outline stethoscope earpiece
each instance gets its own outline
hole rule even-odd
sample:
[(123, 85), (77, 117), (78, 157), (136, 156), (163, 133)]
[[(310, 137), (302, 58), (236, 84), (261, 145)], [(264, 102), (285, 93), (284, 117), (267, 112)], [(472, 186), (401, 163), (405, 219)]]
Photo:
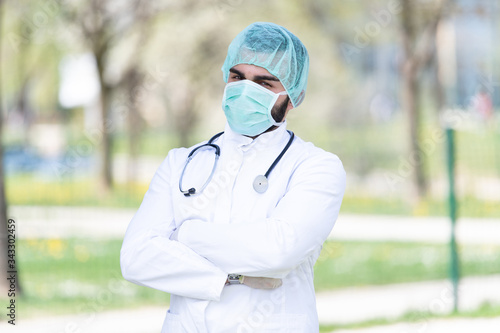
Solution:
[(183, 192), (184, 196), (188, 197), (196, 193), (196, 189), (195, 188), (191, 188), (187, 191)]

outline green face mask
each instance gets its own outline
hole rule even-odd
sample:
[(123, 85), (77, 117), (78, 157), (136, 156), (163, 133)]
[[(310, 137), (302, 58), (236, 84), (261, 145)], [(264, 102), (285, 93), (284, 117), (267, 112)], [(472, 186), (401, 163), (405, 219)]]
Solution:
[(222, 107), (225, 113), (228, 123), (232, 130), (240, 134), (250, 136), (255, 136), (262, 133), (272, 126), (279, 126), (283, 123), (277, 123), (271, 115), (271, 111), (277, 100), (280, 95), (287, 95), (286, 91), (275, 93), (249, 80), (243, 80), (229, 83), (225, 87), (222, 103)]

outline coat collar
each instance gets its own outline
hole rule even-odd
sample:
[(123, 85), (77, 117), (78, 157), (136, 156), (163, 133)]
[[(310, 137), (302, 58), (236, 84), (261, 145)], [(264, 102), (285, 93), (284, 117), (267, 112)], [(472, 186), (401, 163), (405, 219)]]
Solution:
[(245, 151), (246, 151), (254, 147), (272, 146), (280, 144), (285, 140), (288, 140), (289, 136), (286, 130), (287, 123), (286, 122), (274, 130), (260, 135), (254, 139), (240, 134), (233, 131), (230, 127), (228, 123), (226, 123), (224, 134), (224, 144), (228, 144), (231, 146), (237, 147)]

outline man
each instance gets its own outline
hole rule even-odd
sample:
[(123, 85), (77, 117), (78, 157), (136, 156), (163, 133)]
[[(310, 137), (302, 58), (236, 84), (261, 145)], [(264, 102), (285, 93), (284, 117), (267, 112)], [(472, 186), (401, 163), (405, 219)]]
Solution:
[(228, 122), (222, 135), (211, 138), (210, 144), (172, 150), (156, 173), (138, 211), (129, 225), (121, 251), (121, 265), (123, 276), (129, 281), (170, 293), (171, 297), (162, 332), (305, 332), (319, 332), (313, 281), (313, 266), (337, 218), (345, 187), (345, 173), (338, 157), (301, 140), (286, 130), (286, 117), (289, 111), (301, 103), (305, 94), (308, 70), (308, 54), (300, 40), (286, 29), (272, 23), (254, 23), (241, 32), (230, 45), (222, 71), (226, 85), (222, 104)]

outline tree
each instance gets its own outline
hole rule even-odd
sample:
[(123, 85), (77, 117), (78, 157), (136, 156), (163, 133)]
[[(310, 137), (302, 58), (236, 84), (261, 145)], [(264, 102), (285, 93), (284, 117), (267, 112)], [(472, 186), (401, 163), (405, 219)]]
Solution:
[[(119, 41), (138, 25), (142, 25), (160, 12), (153, 2), (138, 0), (122, 3), (111, 1), (92, 0), (73, 7), (64, 8), (65, 17), (67, 22), (76, 26), (88, 47), (94, 56), (96, 61), (99, 82), (101, 87), (100, 100), (101, 122), (100, 126), (101, 136), (101, 145), (100, 154), (101, 158), (100, 181), (103, 191), (109, 191), (113, 186), (112, 163), (112, 149), (113, 141), (112, 132), (116, 126), (116, 122), (112, 117), (111, 111), (112, 107), (112, 94), (121, 83), (120, 78), (117, 82), (106, 78), (106, 71), (113, 60), (109, 55)], [(138, 65), (133, 62), (130, 66)], [(130, 77), (126, 75), (121, 79)], [(139, 43), (144, 42), (140, 38)], [(138, 43), (137, 48), (142, 47)]]
[[(113, 187), (112, 161), (113, 131), (117, 125), (117, 121), (113, 117), (113, 110), (116, 104), (116, 92), (120, 89), (125, 90), (127, 109), (119, 116), (129, 116), (128, 129), (132, 136), (129, 141), (131, 156), (137, 153), (137, 140), (139, 136), (140, 122), (139, 104), (135, 95), (145, 78), (141, 70), (142, 55), (151, 35), (150, 30), (151, 26), (159, 16), (165, 13), (180, 13), (189, 14), (196, 8), (200, 7), (196, 1), (156, 1), (134, 0), (126, 2), (117, 2), (113, 0), (92, 0), (85, 2), (79, 2), (76, 6), (64, 8), (64, 16), (67, 23), (73, 25), (80, 33), (84, 42), (95, 57), (101, 90), (100, 101), (101, 118), (100, 122), (101, 140), (100, 154), (101, 158), (100, 182), (104, 191), (108, 191)], [(123, 67), (121, 73), (112, 78), (108, 77), (108, 69), (115, 61), (113, 51), (126, 42), (133, 43), (129, 48), (135, 51)], [(135, 118), (139, 122), (133, 122)]]
[[(2, 71), (0, 71), (0, 271), (4, 273), (12, 269), (8, 268), (8, 230), (7, 225), (8, 221), (7, 204), (5, 189), (5, 180), (3, 166), (3, 144), (2, 140), (3, 136), (3, 121), (4, 111), (3, 113), (2, 86), (3, 80)], [(5, 4), (3, 0), (0, 0), (0, 64), (2, 64), (2, 31), (4, 15), (4, 10)], [(8, 294), (10, 283), (6, 278), (0, 279), (0, 290), (2, 297)], [(20, 292), (18, 278), (15, 282), (16, 286), (16, 294)]]
[[(425, 153), (421, 148), (421, 118), (422, 112), (419, 101), (422, 73), (436, 58), (435, 38), (438, 25), (451, 0), (427, 1), (403, 0), (399, 2), (386, 2), (384, 8), (372, 10), (369, 20), (364, 16), (361, 20), (359, 13), (363, 11), (357, 3), (339, 5), (335, 7), (334, 2), (306, 2), (307, 13), (314, 18), (313, 22), (329, 35), (339, 47), (340, 55), (349, 63), (360, 55), (363, 48), (367, 47), (379, 38), (381, 34), (375, 32), (371, 35), (358, 29), (361, 25), (368, 26), (367, 20), (378, 21), (379, 28), (384, 27), (391, 28), (390, 24), (399, 18), (399, 24), (395, 30), (400, 36), (401, 61), (400, 65), (401, 85), (400, 89), (402, 110), (407, 117), (408, 137), (408, 154), (412, 169), (412, 181), (417, 200), (427, 195), (428, 183), (425, 167)], [(354, 40), (352, 36), (352, 31), (345, 32), (343, 27), (355, 27), (357, 31)], [(442, 103), (441, 90), (434, 89), (438, 103)], [(358, 23), (347, 22), (343, 23), (346, 18)], [(357, 102), (350, 100), (350, 105)], [(373, 17), (375, 12), (379, 17)], [(355, 94), (359, 94), (358, 89)]]
[(422, 70), (434, 58), (435, 49), (434, 47), (437, 28), (447, 4), (448, 0), (443, 0), (434, 2), (429, 5), (424, 4), (417, 1), (407, 0), (401, 2), (402, 8), (400, 20), (401, 24), (401, 35), (403, 55), (401, 67), (402, 81), (402, 107), (408, 118), (409, 140), (409, 154), (413, 169), (413, 176), (416, 189), (416, 194), (419, 199), (427, 195), (428, 183), (425, 171), (425, 153), (420, 149), (421, 141), (421, 134), (420, 125), (422, 112), (420, 107), (419, 98), (420, 87), (419, 74)]
[(174, 65), (169, 74), (177, 79), (166, 82), (166, 89), (167, 93), (165, 97), (170, 119), (175, 127), (174, 130), (179, 140), (179, 145), (183, 147), (187, 147), (193, 144), (192, 139), (190, 135), (197, 124), (203, 116), (204, 103), (207, 99), (207, 96), (216, 96), (221, 93), (220, 86), (214, 85), (213, 82), (221, 82), (221, 75), (219, 71), (212, 70), (221, 66), (220, 59), (222, 58), (215, 56), (227, 47), (220, 36), (220, 28), (209, 23), (200, 25), (196, 40), (192, 45), (183, 45), (185, 51), (169, 56), (170, 60)]

